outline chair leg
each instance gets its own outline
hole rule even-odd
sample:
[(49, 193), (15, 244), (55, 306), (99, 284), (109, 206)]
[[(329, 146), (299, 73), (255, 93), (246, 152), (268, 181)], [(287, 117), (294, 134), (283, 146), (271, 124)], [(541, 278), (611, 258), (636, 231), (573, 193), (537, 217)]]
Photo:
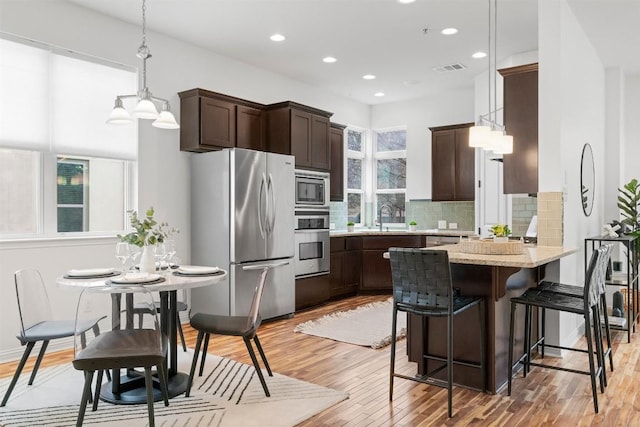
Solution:
[(526, 355), (524, 367), (523, 372), (524, 372), (523, 376), (526, 378), (527, 373), (530, 372), (530, 359), (531, 355), (530, 344), (532, 312), (531, 306), (525, 304), (525, 315), (524, 338), (524, 354)]
[(27, 342), (25, 350), (21, 359), (10, 384), (0, 405), (0, 407), (4, 407), (6, 404), (14, 388), (28, 358), (36, 342)]
[(389, 401), (393, 401), (393, 388), (394, 384), (395, 364), (396, 338), (397, 316), (397, 309), (394, 303), (393, 312), (392, 323), (390, 355), (390, 362), (389, 395)]
[(186, 353), (187, 349), (183, 332), (180, 319), (179, 312), (176, 312), (176, 322), (177, 328), (181, 341), (184, 353), (185, 351)]
[(87, 403), (90, 395), (91, 395), (91, 386), (93, 378), (94, 371), (84, 371), (85, 381), (80, 405), (79, 412), (76, 424), (77, 427), (81, 427), (83, 423), (84, 417), (86, 410)]
[(153, 379), (152, 375), (151, 368), (147, 366), (143, 369), (145, 369), (145, 385), (147, 398), (147, 402), (149, 423), (149, 427), (155, 427), (154, 407), (153, 384)]
[(604, 317), (606, 338), (609, 357), (610, 367), (611, 371), (615, 370), (614, 369), (613, 360), (613, 356), (611, 342), (610, 326), (608, 317), (606, 297), (605, 292), (601, 296), (603, 316)]
[(541, 357), (544, 358), (545, 356), (545, 352), (546, 328), (546, 309), (542, 307), (541, 333), (542, 337), (541, 344)]
[(594, 336), (598, 366), (601, 369), (600, 374), (600, 382), (601, 390), (604, 394), (604, 390), (607, 385), (606, 370), (606, 363), (604, 355), (603, 341), (600, 312), (599, 311), (599, 305), (596, 305), (592, 308)]
[(264, 352), (260, 342), (258, 338), (257, 333), (253, 338), (260, 355), (267, 371), (269, 376), (273, 376), (270, 366), (267, 360)]
[(104, 370), (99, 370), (98, 372), (95, 389), (93, 401), (92, 411), (97, 411), (98, 403), (100, 394), (103, 375)]
[(256, 357), (253, 349), (250, 340), (244, 337), (243, 339), (247, 348), (259, 378), (266, 396), (270, 398), (270, 394)]
[(167, 381), (167, 377), (166, 372), (164, 368), (164, 364), (162, 363), (158, 363), (160, 364), (156, 365), (157, 370), (164, 402), (165, 406), (169, 406), (169, 401)]
[(591, 386), (592, 390), (593, 400), (595, 413), (598, 413), (598, 400), (597, 396), (596, 375), (596, 371), (594, 362), (593, 357), (594, 355), (593, 350), (593, 346), (591, 330), (591, 326), (588, 311), (585, 316), (585, 333), (587, 342), (588, 352), (588, 356), (590, 371)]
[(508, 394), (510, 397), (512, 388), (513, 366), (513, 357), (514, 331), (515, 305), (517, 305), (513, 302), (511, 302), (510, 318), (509, 341), (508, 367)]
[(203, 374), (204, 367), (207, 353), (210, 335), (209, 333), (206, 333), (204, 339), (204, 343), (202, 351), (200, 366), (199, 372), (199, 376), (202, 376)]
[(453, 329), (453, 314), (450, 312), (447, 321), (447, 380), (448, 402), (448, 417), (450, 418), (453, 416), (452, 411), (452, 399), (453, 367), (453, 341), (452, 337)]
[[(194, 351), (194, 355), (192, 361), (188, 382), (186, 388), (185, 396), (188, 397), (190, 396), (190, 391), (193, 383), (193, 379), (195, 371), (197, 365), (199, 352), (202, 344), (203, 337), (205, 333), (201, 331), (198, 334)], [(201, 369), (202, 371), (202, 364)]]
[(49, 340), (46, 340), (42, 342), (42, 346), (39, 353), (33, 369), (29, 380), (28, 385), (32, 385), (35, 379), (36, 375), (41, 363), (49, 343)]

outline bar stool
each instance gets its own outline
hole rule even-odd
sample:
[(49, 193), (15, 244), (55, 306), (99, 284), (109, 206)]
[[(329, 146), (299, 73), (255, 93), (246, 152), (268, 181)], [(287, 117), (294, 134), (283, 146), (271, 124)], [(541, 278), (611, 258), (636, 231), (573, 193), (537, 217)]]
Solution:
[[(508, 395), (511, 395), (513, 371), (513, 350), (515, 310), (518, 303), (524, 305), (526, 310), (525, 319), (525, 347), (523, 355), (515, 362), (523, 364), (524, 377), (531, 366), (535, 366), (553, 369), (590, 376), (595, 413), (598, 413), (598, 405), (596, 380), (600, 381), (601, 392), (604, 392), (604, 357), (602, 351), (601, 329), (598, 318), (598, 307), (600, 299), (598, 281), (600, 277), (604, 278), (611, 249), (605, 245), (595, 250), (592, 255), (588, 268), (582, 298), (545, 291), (534, 288), (528, 290), (519, 297), (511, 298), (508, 377)], [(585, 320), (585, 334), (587, 342), (587, 350), (557, 345), (545, 344), (543, 340), (542, 345), (561, 349), (586, 353), (589, 361), (589, 371), (566, 368), (531, 361), (530, 327), (531, 311), (533, 307), (548, 309), (577, 314), (581, 314)], [(596, 341), (600, 341), (600, 346), (596, 345), (595, 352), (591, 329), (592, 325), (592, 315), (594, 323), (594, 333)], [(594, 353), (598, 361), (597, 368), (594, 360)]]
[[(481, 383), (484, 390), (485, 380), (485, 306), (483, 297), (465, 296), (457, 295), (453, 290), (448, 252), (441, 250), (425, 250), (409, 248), (389, 248), (394, 294), (392, 327), (389, 401), (393, 400), (393, 386), (395, 377), (446, 388), (448, 393), (448, 416), (452, 418), (452, 397), (453, 365), (457, 364), (480, 369)], [(447, 354), (445, 358), (425, 354), (422, 358), (444, 362), (444, 366), (437, 367), (423, 377), (411, 377), (395, 373), (396, 325), (398, 311), (425, 317), (447, 317)], [(480, 363), (453, 360), (453, 317), (476, 305), (479, 307), (480, 337)], [(431, 376), (446, 367), (447, 371), (447, 381), (442, 381)]]

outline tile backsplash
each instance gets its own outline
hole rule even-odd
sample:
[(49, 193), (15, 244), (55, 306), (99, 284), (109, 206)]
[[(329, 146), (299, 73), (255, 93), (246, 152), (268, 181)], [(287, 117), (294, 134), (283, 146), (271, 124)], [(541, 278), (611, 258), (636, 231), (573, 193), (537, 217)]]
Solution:
[(540, 192), (538, 195), (538, 204), (537, 208), (538, 216), (538, 236), (537, 241), (540, 246), (563, 246), (563, 192)]

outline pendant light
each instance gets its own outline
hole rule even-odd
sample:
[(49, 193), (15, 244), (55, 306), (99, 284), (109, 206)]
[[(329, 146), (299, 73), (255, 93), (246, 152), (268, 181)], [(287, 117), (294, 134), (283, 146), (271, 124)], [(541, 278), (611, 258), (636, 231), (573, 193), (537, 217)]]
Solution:
[[(492, 151), (497, 154), (508, 154), (513, 152), (513, 137), (505, 133), (505, 126), (498, 124), (497, 118), (497, 39), (497, 0), (488, 0), (488, 8), (489, 12), (488, 17), (488, 56), (489, 60), (488, 77), (488, 113), (480, 116), (476, 125), (471, 127), (469, 133), (469, 146), (482, 148), (488, 151)], [(491, 15), (492, 3), (494, 14), (494, 23), (493, 27), (494, 33), (493, 42), (494, 44), (493, 53), (491, 47), (491, 29), (492, 13)], [(492, 103), (491, 89), (492, 85), (492, 72), (493, 74), (493, 108)]]
[[(136, 56), (143, 61), (141, 88), (137, 94), (125, 95), (117, 95), (114, 107), (106, 123), (111, 124), (126, 124), (131, 123), (134, 118), (153, 120), (152, 126), (164, 129), (179, 129), (179, 126), (170, 110), (169, 100), (156, 97), (152, 95), (147, 86), (146, 79), (146, 60), (152, 57), (150, 50), (146, 44), (146, 0), (142, 0), (142, 42), (137, 52)], [(122, 99), (136, 98), (138, 101), (131, 115), (124, 107)], [(161, 111), (159, 114), (154, 102), (162, 103)]]

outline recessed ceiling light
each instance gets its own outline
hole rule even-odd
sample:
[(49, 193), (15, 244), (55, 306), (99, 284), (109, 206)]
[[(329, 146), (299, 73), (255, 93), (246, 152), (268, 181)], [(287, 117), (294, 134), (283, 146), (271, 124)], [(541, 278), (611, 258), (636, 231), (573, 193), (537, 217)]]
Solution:
[(280, 34), (274, 34), (270, 36), (270, 39), (275, 42), (280, 42), (285, 40), (286, 38), (284, 35)]
[(323, 62), (328, 63), (334, 63), (338, 60), (335, 58), (330, 56), (326, 56), (328, 57), (323, 58)]
[(385, 96), (384, 92), (377, 92), (373, 95), (377, 97), (381, 97)]
[(397, 0), (398, 3), (403, 4), (409, 4), (414, 2), (417, 0)]
[(486, 57), (488, 55), (485, 52), (479, 51), (472, 54), (472, 58), (477, 59)]
[(457, 33), (459, 31), (455, 28), (446, 28), (441, 31), (441, 33), (444, 35), (452, 35)]
[(367, 75), (363, 75), (362, 78), (366, 80), (371, 80), (376, 78), (376, 76), (371, 74), (365, 74)]

